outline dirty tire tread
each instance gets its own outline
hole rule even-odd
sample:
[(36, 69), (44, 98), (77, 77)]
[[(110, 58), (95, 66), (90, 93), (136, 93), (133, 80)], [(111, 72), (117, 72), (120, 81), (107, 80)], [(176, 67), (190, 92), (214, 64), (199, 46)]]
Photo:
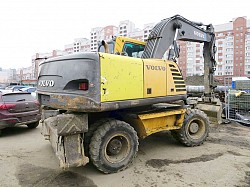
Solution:
[(109, 120), (113, 120), (112, 119), (106, 118), (99, 120), (90, 125), (88, 130), (84, 135), (84, 151), (86, 156), (89, 156), (89, 147), (91, 139), (94, 133), (100, 125), (101, 125), (109, 121)]
[[(110, 173), (116, 173), (126, 169), (127, 168), (131, 165), (138, 151), (138, 147), (139, 143), (137, 134), (133, 127), (126, 123), (126, 122), (113, 119), (106, 121), (107, 122), (100, 126), (99, 126), (97, 130), (94, 133), (91, 139), (90, 148), (90, 158), (93, 164), (94, 165), (95, 165), (98, 170), (102, 172), (107, 174)], [(107, 169), (103, 166), (103, 162), (101, 157), (100, 159), (100, 149), (103, 139), (108, 131), (114, 130), (118, 127), (123, 127), (127, 128), (135, 139), (135, 148), (134, 153), (132, 157), (129, 161), (125, 166), (121, 168), (116, 170), (116, 169), (113, 170)]]
[[(208, 137), (209, 131), (209, 119), (207, 115), (202, 111), (197, 109), (187, 109), (186, 113), (185, 114), (184, 121), (182, 126), (181, 129), (171, 131), (171, 135), (178, 141), (183, 144), (189, 147), (199, 146), (199, 145), (203, 144), (207, 137)], [(187, 136), (185, 127), (186, 127), (188, 120), (195, 116), (200, 116), (203, 120), (205, 124), (205, 131), (203, 136), (202, 139), (197, 142), (190, 140)]]

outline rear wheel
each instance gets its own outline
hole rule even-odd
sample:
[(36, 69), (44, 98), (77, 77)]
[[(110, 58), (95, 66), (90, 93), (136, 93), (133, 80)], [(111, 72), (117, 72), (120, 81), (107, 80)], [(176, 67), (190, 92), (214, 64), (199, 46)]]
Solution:
[(135, 157), (138, 150), (138, 139), (136, 131), (128, 124), (122, 121), (116, 120), (110, 120), (101, 125), (94, 133), (93, 137), (91, 139), (90, 148), (89, 146), (90, 152), (90, 158), (95, 166), (101, 171), (105, 173), (114, 173), (126, 169), (132, 162)]
[(208, 137), (209, 131), (209, 122), (208, 118), (206, 114), (200, 110), (196, 109), (187, 109), (185, 116), (185, 118), (182, 126), (181, 129), (175, 130), (171, 132), (171, 133), (175, 139), (176, 139), (183, 144), (190, 147), (194, 146), (198, 146), (202, 144), (206, 139)]
[(106, 119), (102, 119), (95, 122), (89, 125), (88, 131), (84, 134), (84, 151), (86, 156), (89, 156), (89, 147), (91, 139), (94, 133), (100, 125), (105, 124), (103, 123), (110, 121), (108, 120), (112, 120), (113, 119), (104, 118)]
[(40, 121), (28, 124), (27, 125), (28, 128), (31, 129), (36, 128), (39, 124), (39, 122)]

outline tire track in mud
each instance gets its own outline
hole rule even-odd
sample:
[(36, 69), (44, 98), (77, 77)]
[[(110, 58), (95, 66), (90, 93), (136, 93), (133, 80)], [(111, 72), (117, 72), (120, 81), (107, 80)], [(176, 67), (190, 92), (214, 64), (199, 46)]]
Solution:
[(75, 173), (71, 171), (60, 171), (47, 168), (40, 167), (30, 164), (21, 164), (17, 169), (16, 176), (19, 181), (19, 185), (23, 187), (45, 187), (43, 186), (50, 187), (69, 187), (67, 186), (76, 187), (96, 187), (96, 186), (92, 180), (84, 176), (77, 173)]
[(201, 162), (205, 162), (213, 160), (223, 155), (223, 153), (218, 153), (214, 154), (206, 155), (201, 155), (201, 156), (188, 159), (181, 160), (177, 160), (161, 159), (151, 159), (147, 161), (146, 160), (146, 165), (150, 166), (154, 168), (160, 168), (164, 166), (168, 166), (170, 164), (188, 163)]
[(212, 129), (212, 132), (206, 141), (210, 143), (224, 145), (230, 145), (239, 148), (243, 148), (249, 150), (250, 150), (250, 143), (249, 138), (250, 128), (237, 124), (230, 124), (224, 125), (222, 124), (216, 128)]
[(235, 147), (239, 147), (250, 150), (250, 143), (247, 139), (239, 138), (241, 137), (237, 137), (223, 136), (225, 137), (216, 138), (212, 137), (208, 137), (206, 141), (210, 143), (224, 145), (230, 145)]

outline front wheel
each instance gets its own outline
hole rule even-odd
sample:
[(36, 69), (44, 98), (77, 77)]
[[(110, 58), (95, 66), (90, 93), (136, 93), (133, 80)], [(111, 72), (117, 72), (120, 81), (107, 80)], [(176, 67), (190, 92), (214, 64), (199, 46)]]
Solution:
[(185, 116), (185, 118), (182, 126), (181, 129), (175, 130), (171, 132), (171, 133), (175, 139), (176, 139), (183, 144), (190, 147), (197, 146), (201, 145), (206, 139), (208, 137), (209, 131), (209, 121), (207, 116), (203, 111), (196, 109), (187, 109)]
[(90, 158), (95, 166), (101, 171), (105, 173), (113, 173), (124, 170), (131, 164), (137, 153), (138, 149), (138, 137), (136, 131), (130, 125), (125, 122), (117, 120), (111, 120), (106, 122), (97, 128), (92, 137), (89, 148)]

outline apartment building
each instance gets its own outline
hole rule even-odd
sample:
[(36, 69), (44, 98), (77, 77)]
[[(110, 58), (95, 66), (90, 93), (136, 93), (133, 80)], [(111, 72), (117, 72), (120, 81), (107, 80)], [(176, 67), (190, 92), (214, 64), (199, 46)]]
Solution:
[(121, 21), (119, 24), (118, 30), (118, 34), (119, 36), (123, 36), (127, 37), (129, 35), (127, 34), (135, 31), (135, 24), (129, 20), (124, 20), (126, 21)]
[(149, 24), (144, 24), (143, 31), (143, 41), (146, 41), (147, 40), (149, 35), (151, 31), (155, 25), (155, 23), (147, 23)]
[(145, 41), (143, 39), (143, 30), (136, 28), (138, 29), (136, 29), (133, 31), (128, 33), (127, 36), (127, 37), (141, 41)]
[(98, 49), (98, 41), (100, 40), (101, 36), (100, 37), (101, 33), (100, 35), (102, 29), (104, 28), (100, 27), (95, 27), (97, 28), (92, 28), (91, 31), (90, 35), (91, 34), (90, 38), (91, 42), (91, 43), (90, 47), (91, 51), (97, 51)]
[(92, 28), (90, 34), (91, 34), (90, 39), (90, 50), (93, 51), (97, 51), (98, 49), (98, 43), (103, 40), (108, 40), (112, 39), (112, 37), (117, 35), (118, 31), (118, 27), (111, 25), (104, 27), (100, 27)]
[(0, 68), (0, 84), (7, 84), (11, 83), (16, 82), (16, 69), (6, 69)]
[(65, 45), (64, 48), (64, 52), (65, 50), (66, 54), (76, 53), (77, 52), (81, 52), (90, 51), (90, 40), (86, 38), (76, 38), (73, 43)]

